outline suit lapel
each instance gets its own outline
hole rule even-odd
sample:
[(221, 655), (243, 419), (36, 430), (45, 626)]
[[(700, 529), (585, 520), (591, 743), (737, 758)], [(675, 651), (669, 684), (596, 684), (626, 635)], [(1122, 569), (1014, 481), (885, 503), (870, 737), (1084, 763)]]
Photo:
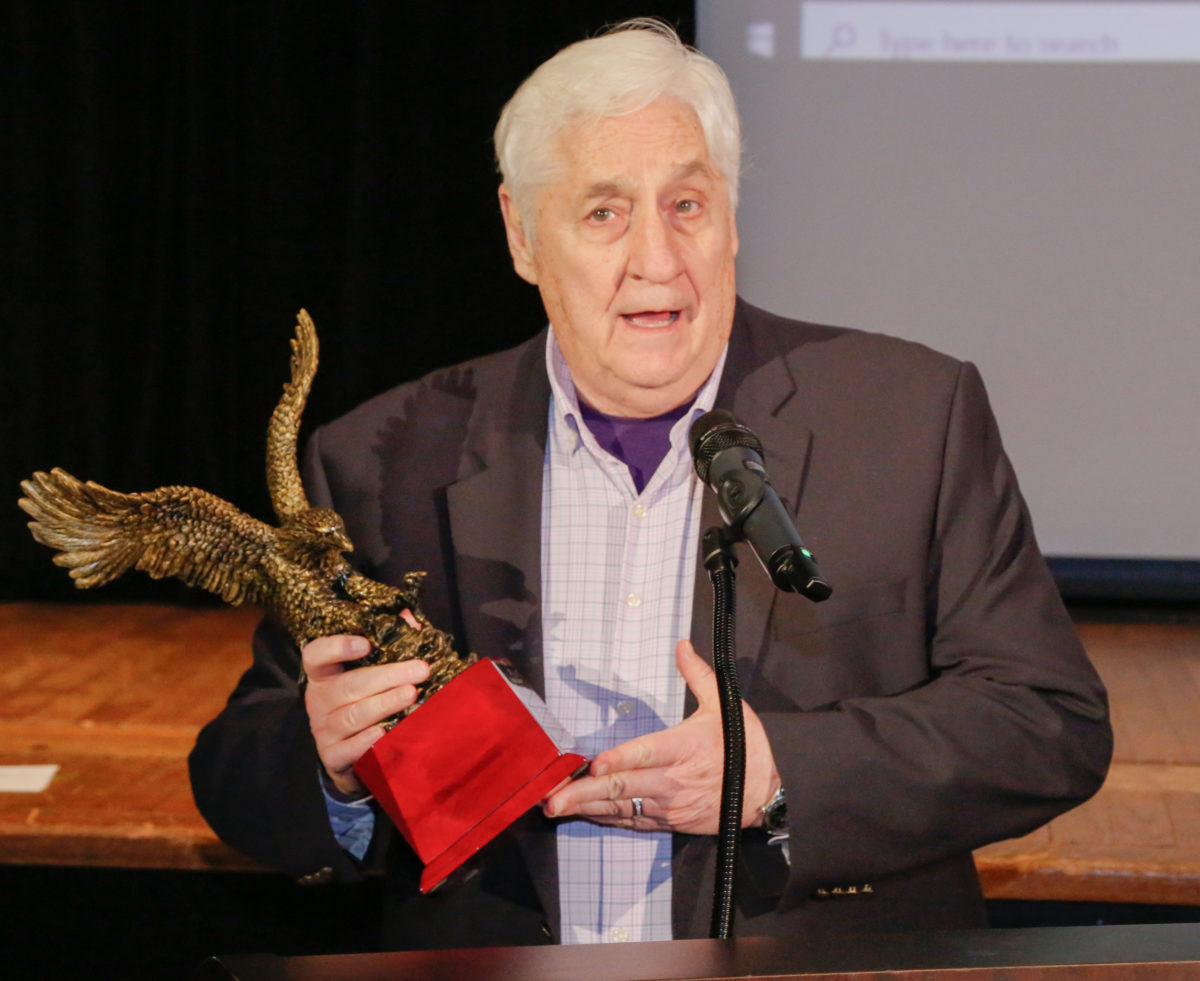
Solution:
[[(726, 364), (714, 407), (729, 409), (761, 439), (765, 453), (764, 463), (775, 490), (795, 519), (802, 494), (812, 433), (801, 420), (796, 380), (776, 334), (765, 329), (760, 314), (739, 301)], [(673, 861), (673, 927), (676, 938), (707, 936), (714, 883), (715, 846), (712, 838), (676, 834)], [(735, 656), (739, 664), (755, 663), (765, 640), (778, 592), (747, 544), (735, 545), (737, 559), (735, 621)], [(713, 592), (709, 572), (698, 562), (692, 622), (692, 640), (699, 654), (712, 664)], [(713, 492), (704, 490), (700, 532), (722, 522)], [(685, 697), (685, 717), (698, 707), (690, 692)]]
[(460, 463), (461, 478), (445, 490), (453, 559), (454, 588), (459, 597), (467, 644), (480, 655), (511, 660), (531, 686), (543, 695), (540, 605), (541, 592), (540, 555), (542, 486), (549, 387), (544, 376), (544, 332), (526, 346), (506, 387), (481, 389), (479, 405), (471, 420)]
[(544, 695), (540, 638), (540, 506), (542, 491), (543, 450), (529, 434), (517, 434), (504, 452), (480, 472), (447, 488), (447, 499), (457, 590), (461, 600), (461, 612), (469, 645), (481, 655), (511, 660), (531, 686)]
[[(544, 365), (545, 331), (528, 344), (506, 389), (480, 392), (480, 403), (464, 445), (461, 470), (466, 475), (447, 488), (446, 496), (455, 581), (467, 642), (479, 655), (510, 659), (527, 683), (544, 698), (541, 609), (541, 505), (549, 391)], [(553, 936), (560, 934), (556, 840), (551, 825), (535, 809), (507, 831), (518, 843)]]
[[(767, 343), (753, 318), (740, 303), (725, 368), (715, 407), (727, 407), (760, 438), (765, 450), (765, 468), (777, 493), (795, 520), (801, 498), (811, 438), (811, 432), (803, 425), (794, 396), (797, 386), (785, 354)], [(778, 592), (747, 544), (739, 543), (734, 550), (738, 560), (736, 583), (736, 647), (740, 658), (757, 658)], [(711, 580), (701, 564), (697, 576), (691, 635), (698, 651), (711, 664), (712, 646), (711, 639), (713, 602)], [(705, 489), (701, 515), (701, 531), (721, 522), (713, 492)], [(695, 707), (689, 696), (687, 712)]]

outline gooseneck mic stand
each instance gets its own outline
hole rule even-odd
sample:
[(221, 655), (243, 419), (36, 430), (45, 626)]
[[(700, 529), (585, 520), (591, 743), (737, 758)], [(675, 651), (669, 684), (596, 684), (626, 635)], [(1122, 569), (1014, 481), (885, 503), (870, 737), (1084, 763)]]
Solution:
[(715, 526), (706, 530), (702, 538), (703, 562), (710, 575), (714, 593), (713, 630), (713, 665), (717, 681), (723, 728), (725, 758), (717, 845), (716, 878), (710, 933), (714, 939), (728, 939), (731, 934), (733, 911), (733, 892), (744, 795), (745, 758), (745, 735), (740, 688), (735, 661), (735, 569), (737, 561), (732, 549), (733, 538), (726, 528)]
[(772, 487), (764, 466), (762, 445), (755, 434), (730, 412), (713, 409), (694, 421), (689, 433), (689, 443), (698, 476), (715, 494), (725, 526), (706, 529), (702, 539), (703, 561), (711, 576), (714, 591), (713, 662), (721, 708), (725, 756), (717, 846), (716, 879), (710, 935), (717, 940), (730, 938), (734, 904), (733, 894), (744, 797), (745, 763), (745, 728), (734, 650), (735, 570), (734, 542), (747, 541), (777, 588), (801, 594), (818, 603), (832, 593), (811, 552), (803, 544), (784, 505)]

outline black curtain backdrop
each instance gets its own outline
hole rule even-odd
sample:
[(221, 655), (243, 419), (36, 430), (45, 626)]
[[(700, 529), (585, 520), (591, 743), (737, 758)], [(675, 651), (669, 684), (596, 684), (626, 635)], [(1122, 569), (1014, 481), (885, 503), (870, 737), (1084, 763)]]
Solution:
[(499, 109), (522, 78), (557, 49), (627, 16), (658, 15), (693, 39), (693, 5), (682, 2), (373, 3), (218, 0), (120, 2), (9, 0), (5, 17), (8, 135), (2, 142), (5, 159), (3, 242), (0, 483), (8, 492), (0, 513), (0, 599), (185, 599), (191, 592), (132, 573), (99, 590), (76, 592), (47, 549), (32, 541), (16, 503), (21, 478), (55, 465), (123, 492), (181, 483), (204, 487), (269, 520), (263, 461), (267, 420), (288, 375), (289, 339), (301, 305), (314, 316), (322, 344), (321, 364), (305, 419), (305, 432), (379, 391), (438, 366), (516, 343), (540, 329), (544, 318), (536, 291), (514, 275), (503, 239), (490, 137)]

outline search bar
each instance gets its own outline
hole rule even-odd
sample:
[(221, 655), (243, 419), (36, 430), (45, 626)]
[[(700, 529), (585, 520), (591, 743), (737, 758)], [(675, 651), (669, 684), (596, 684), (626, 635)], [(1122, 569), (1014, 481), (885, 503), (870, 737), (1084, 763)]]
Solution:
[(801, 0), (801, 57), (806, 59), (1007, 62), (1200, 62), (1200, 3), (1190, 2), (860, 2), (856, 0)]

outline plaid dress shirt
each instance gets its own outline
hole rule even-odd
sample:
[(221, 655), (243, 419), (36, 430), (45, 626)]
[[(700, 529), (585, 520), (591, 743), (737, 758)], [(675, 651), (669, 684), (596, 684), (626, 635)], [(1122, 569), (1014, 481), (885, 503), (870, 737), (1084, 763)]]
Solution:
[[(685, 686), (675, 667), (674, 647), (690, 630), (703, 487), (694, 472), (687, 443), (691, 422), (712, 407), (725, 355), (691, 407), (670, 431), (670, 450), (639, 495), (626, 464), (600, 447), (581, 419), (570, 373), (551, 332), (547, 342), (547, 365), (552, 391), (543, 485), (542, 550), (544, 673), (547, 704), (589, 758), (635, 737), (674, 725), (682, 720)], [(558, 824), (557, 841), (562, 942), (577, 943), (671, 939), (671, 833), (608, 828), (580, 819), (567, 819)]]

